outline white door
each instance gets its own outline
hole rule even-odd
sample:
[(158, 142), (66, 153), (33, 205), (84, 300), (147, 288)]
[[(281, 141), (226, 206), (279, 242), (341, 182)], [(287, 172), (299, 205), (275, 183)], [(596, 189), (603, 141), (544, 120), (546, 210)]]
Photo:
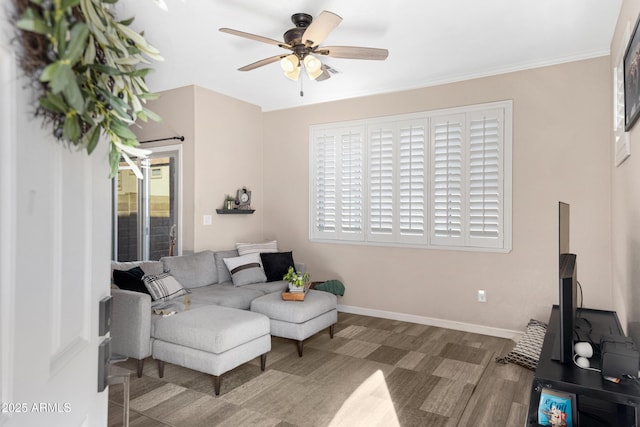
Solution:
[(9, 43), (12, 31), (4, 15), (6, 7), (0, 7), (0, 403), (0, 426), (102, 426), (107, 424), (107, 391), (97, 392), (98, 345), (103, 338), (98, 336), (98, 301), (109, 294), (110, 212), (110, 185), (105, 142), (90, 156), (73, 148), (65, 147), (51, 136), (51, 129), (41, 127), (41, 121), (33, 117), (33, 97), (22, 79)]

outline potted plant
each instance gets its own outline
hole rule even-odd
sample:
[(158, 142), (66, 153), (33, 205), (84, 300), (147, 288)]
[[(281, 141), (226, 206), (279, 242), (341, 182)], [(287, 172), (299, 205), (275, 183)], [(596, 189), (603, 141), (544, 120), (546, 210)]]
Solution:
[(309, 274), (305, 272), (306, 273), (300, 273), (295, 271), (294, 267), (290, 266), (287, 272), (283, 277), (283, 280), (289, 282), (289, 292), (303, 292), (305, 287), (309, 282)]

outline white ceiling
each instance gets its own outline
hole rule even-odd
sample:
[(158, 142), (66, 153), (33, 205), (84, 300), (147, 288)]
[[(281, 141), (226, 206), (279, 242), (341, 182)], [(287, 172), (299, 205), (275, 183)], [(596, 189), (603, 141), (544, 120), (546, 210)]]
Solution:
[[(194, 84), (262, 107), (264, 111), (275, 110), (360, 96), (415, 88), (604, 55), (608, 54), (622, 0), (347, 0), (233, 0), (166, 0), (168, 12), (156, 7), (152, 0), (120, 0), (117, 12), (120, 19), (136, 16), (132, 28), (145, 32), (146, 39), (161, 51), (166, 61), (153, 64), (155, 71), (146, 78), (151, 91), (159, 91)], [(240, 72), (236, 68), (285, 51), (279, 47), (219, 32), (218, 28), (227, 27), (279, 40), (286, 30), (294, 26), (289, 19), (293, 13), (304, 12), (316, 16), (323, 10), (333, 11), (344, 19), (322, 45), (345, 45), (386, 48), (390, 52), (387, 61), (368, 61), (322, 57), (324, 62), (341, 72), (322, 82), (314, 82), (301, 75), (305, 97), (299, 97), (300, 83), (290, 81), (283, 74), (277, 62), (252, 71)]]

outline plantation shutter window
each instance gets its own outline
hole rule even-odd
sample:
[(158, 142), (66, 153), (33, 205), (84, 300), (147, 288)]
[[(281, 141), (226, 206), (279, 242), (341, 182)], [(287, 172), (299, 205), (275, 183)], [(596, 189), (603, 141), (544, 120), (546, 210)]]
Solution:
[(313, 126), (310, 130), (310, 236), (311, 240), (386, 245), (507, 252), (511, 250), (511, 159), (512, 101), (504, 101), (442, 110)]
[(463, 187), (462, 178), (464, 163), (464, 157), (463, 144), (465, 128), (465, 117), (463, 113), (458, 115), (444, 116), (432, 119), (432, 160), (431, 164), (432, 208), (432, 243), (436, 244), (456, 246), (464, 244), (463, 209)]
[(502, 238), (502, 195), (503, 191), (501, 178), (502, 126), (503, 119), (501, 111), (496, 110), (471, 114), (469, 127), (468, 174), (468, 204), (469, 242), (476, 246), (500, 247)]
[(314, 145), (314, 153), (315, 180), (313, 181), (315, 192), (315, 204), (312, 211), (316, 213), (313, 228), (316, 236), (336, 236), (336, 230), (337, 166), (337, 158), (336, 153), (337, 147), (335, 135), (323, 134), (316, 137)]
[(361, 130), (345, 132), (341, 136), (340, 202), (339, 211), (341, 234), (346, 239), (354, 239), (362, 237), (363, 229), (363, 188), (364, 184), (363, 169), (363, 135)]
[(394, 229), (394, 169), (393, 165), (394, 159), (394, 128), (389, 126), (371, 128), (369, 135), (369, 219), (370, 239), (376, 241), (393, 241)]
[(425, 182), (426, 168), (426, 140), (424, 120), (420, 121), (401, 123), (399, 127), (399, 161), (398, 165), (399, 175), (399, 206), (400, 240), (408, 242), (419, 241), (424, 241), (425, 232), (426, 188)]

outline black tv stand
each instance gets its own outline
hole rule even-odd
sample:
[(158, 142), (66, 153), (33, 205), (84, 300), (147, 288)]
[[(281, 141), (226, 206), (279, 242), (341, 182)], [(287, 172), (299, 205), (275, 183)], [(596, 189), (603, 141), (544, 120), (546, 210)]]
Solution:
[[(639, 427), (640, 387), (637, 383), (626, 380), (616, 384), (604, 379), (599, 372), (584, 370), (571, 363), (562, 364), (551, 359), (559, 322), (559, 308), (555, 304), (552, 309), (540, 358), (531, 387), (531, 394), (526, 426), (533, 427), (539, 426), (537, 413), (540, 394), (543, 388), (574, 394), (576, 398), (576, 408), (573, 413), (579, 427), (602, 426), (610, 426)], [(579, 315), (590, 330), (581, 327), (580, 336), (582, 340), (586, 335), (592, 342), (598, 344), (602, 335), (624, 335), (616, 313), (611, 311), (582, 309)], [(591, 366), (599, 367), (599, 359), (595, 356), (591, 360)]]

